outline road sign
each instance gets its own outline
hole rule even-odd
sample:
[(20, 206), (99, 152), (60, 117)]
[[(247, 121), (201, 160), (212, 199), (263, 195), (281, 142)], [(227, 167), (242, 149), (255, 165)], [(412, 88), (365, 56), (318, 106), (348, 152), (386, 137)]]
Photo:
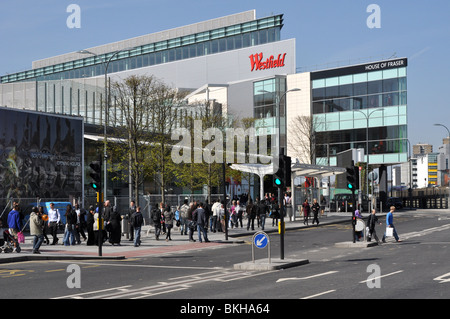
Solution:
[(268, 239), (267, 234), (263, 233), (258, 233), (254, 238), (254, 245), (258, 248), (263, 249), (267, 246), (268, 242)]
[(268, 260), (269, 264), (271, 263), (270, 250), (270, 239), (268, 235), (264, 232), (262, 231), (258, 231), (260, 232), (256, 232), (253, 236), (252, 243), (252, 260), (254, 264), (255, 262), (255, 247), (261, 249), (268, 247)]

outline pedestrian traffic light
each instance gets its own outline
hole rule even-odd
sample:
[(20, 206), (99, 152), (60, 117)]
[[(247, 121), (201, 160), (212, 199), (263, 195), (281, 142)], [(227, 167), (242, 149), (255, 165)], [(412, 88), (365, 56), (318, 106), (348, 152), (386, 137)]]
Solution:
[(285, 186), (285, 179), (284, 181), (285, 172), (284, 155), (280, 155), (278, 158), (278, 170), (274, 173), (273, 178), (273, 185), (278, 188), (284, 188)]
[(278, 170), (274, 173), (273, 178), (273, 184), (275, 187), (282, 188), (290, 187), (291, 185), (291, 157), (289, 157), (285, 155), (279, 155), (278, 159)]
[(359, 189), (359, 167), (357, 166), (351, 166), (346, 168), (347, 175), (346, 180), (347, 178), (347, 188), (353, 192), (354, 192)]
[(100, 192), (101, 188), (101, 162), (99, 161), (94, 161), (89, 164), (89, 165), (91, 169), (90, 177), (92, 178), (90, 185), (96, 192)]

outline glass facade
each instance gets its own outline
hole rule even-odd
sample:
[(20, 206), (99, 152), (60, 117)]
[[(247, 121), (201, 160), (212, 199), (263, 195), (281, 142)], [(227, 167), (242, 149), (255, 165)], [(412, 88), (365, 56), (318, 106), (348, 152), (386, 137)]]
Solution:
[(286, 100), (284, 94), (286, 91), (286, 77), (277, 77), (269, 79), (253, 82), (253, 88), (254, 104), (253, 111), (255, 120), (255, 127), (258, 135), (277, 135), (278, 121), (277, 101), (279, 98), (280, 108), (280, 146), (286, 147), (285, 109)]
[(148, 44), (125, 50), (112, 57), (115, 52), (93, 56), (88, 56), (82, 59), (17, 73), (7, 75), (0, 77), (0, 83), (8, 83), (20, 81), (41, 81), (71, 79), (104, 75), (105, 69), (105, 62), (112, 58), (108, 68), (108, 73), (113, 73), (160, 64), (238, 49), (279, 41), (283, 20), (283, 15), (277, 15), (244, 23), (171, 39)]
[[(349, 74), (345, 69), (330, 71), (333, 76), (325, 77), (312, 76), (312, 113), (318, 125), (316, 129), (317, 157), (317, 164), (326, 164), (328, 146), (332, 158), (333, 157), (338, 153), (353, 148), (366, 148), (366, 141), (369, 140), (368, 149), (370, 164), (386, 164), (407, 161), (407, 80), (406, 67), (401, 67), (382, 70)], [(331, 165), (336, 160), (331, 158)]]

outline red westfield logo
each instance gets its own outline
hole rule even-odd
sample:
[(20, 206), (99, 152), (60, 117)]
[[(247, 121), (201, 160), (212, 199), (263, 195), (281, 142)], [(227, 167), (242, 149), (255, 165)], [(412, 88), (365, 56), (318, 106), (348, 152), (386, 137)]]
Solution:
[(272, 55), (267, 59), (263, 62), (263, 53), (258, 53), (260, 54), (254, 54), (250, 56), (249, 56), (251, 63), (251, 72), (260, 70), (264, 70), (274, 68), (284, 67), (285, 65), (284, 60), (285, 62), (286, 53), (282, 54), (279, 54), (277, 59)]

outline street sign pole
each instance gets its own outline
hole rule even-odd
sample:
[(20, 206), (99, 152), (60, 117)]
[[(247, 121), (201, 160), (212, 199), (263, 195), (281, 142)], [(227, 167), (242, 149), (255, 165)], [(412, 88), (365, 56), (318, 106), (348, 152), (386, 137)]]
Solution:
[(268, 234), (262, 231), (258, 231), (253, 235), (252, 242), (252, 262), (255, 263), (255, 247), (261, 249), (268, 247), (268, 262), (270, 265), (271, 261), (271, 255), (270, 240)]
[(278, 188), (278, 195), (280, 206), (280, 251), (280, 259), (283, 260), (284, 260), (284, 208), (283, 201), (282, 192), (281, 188)]

